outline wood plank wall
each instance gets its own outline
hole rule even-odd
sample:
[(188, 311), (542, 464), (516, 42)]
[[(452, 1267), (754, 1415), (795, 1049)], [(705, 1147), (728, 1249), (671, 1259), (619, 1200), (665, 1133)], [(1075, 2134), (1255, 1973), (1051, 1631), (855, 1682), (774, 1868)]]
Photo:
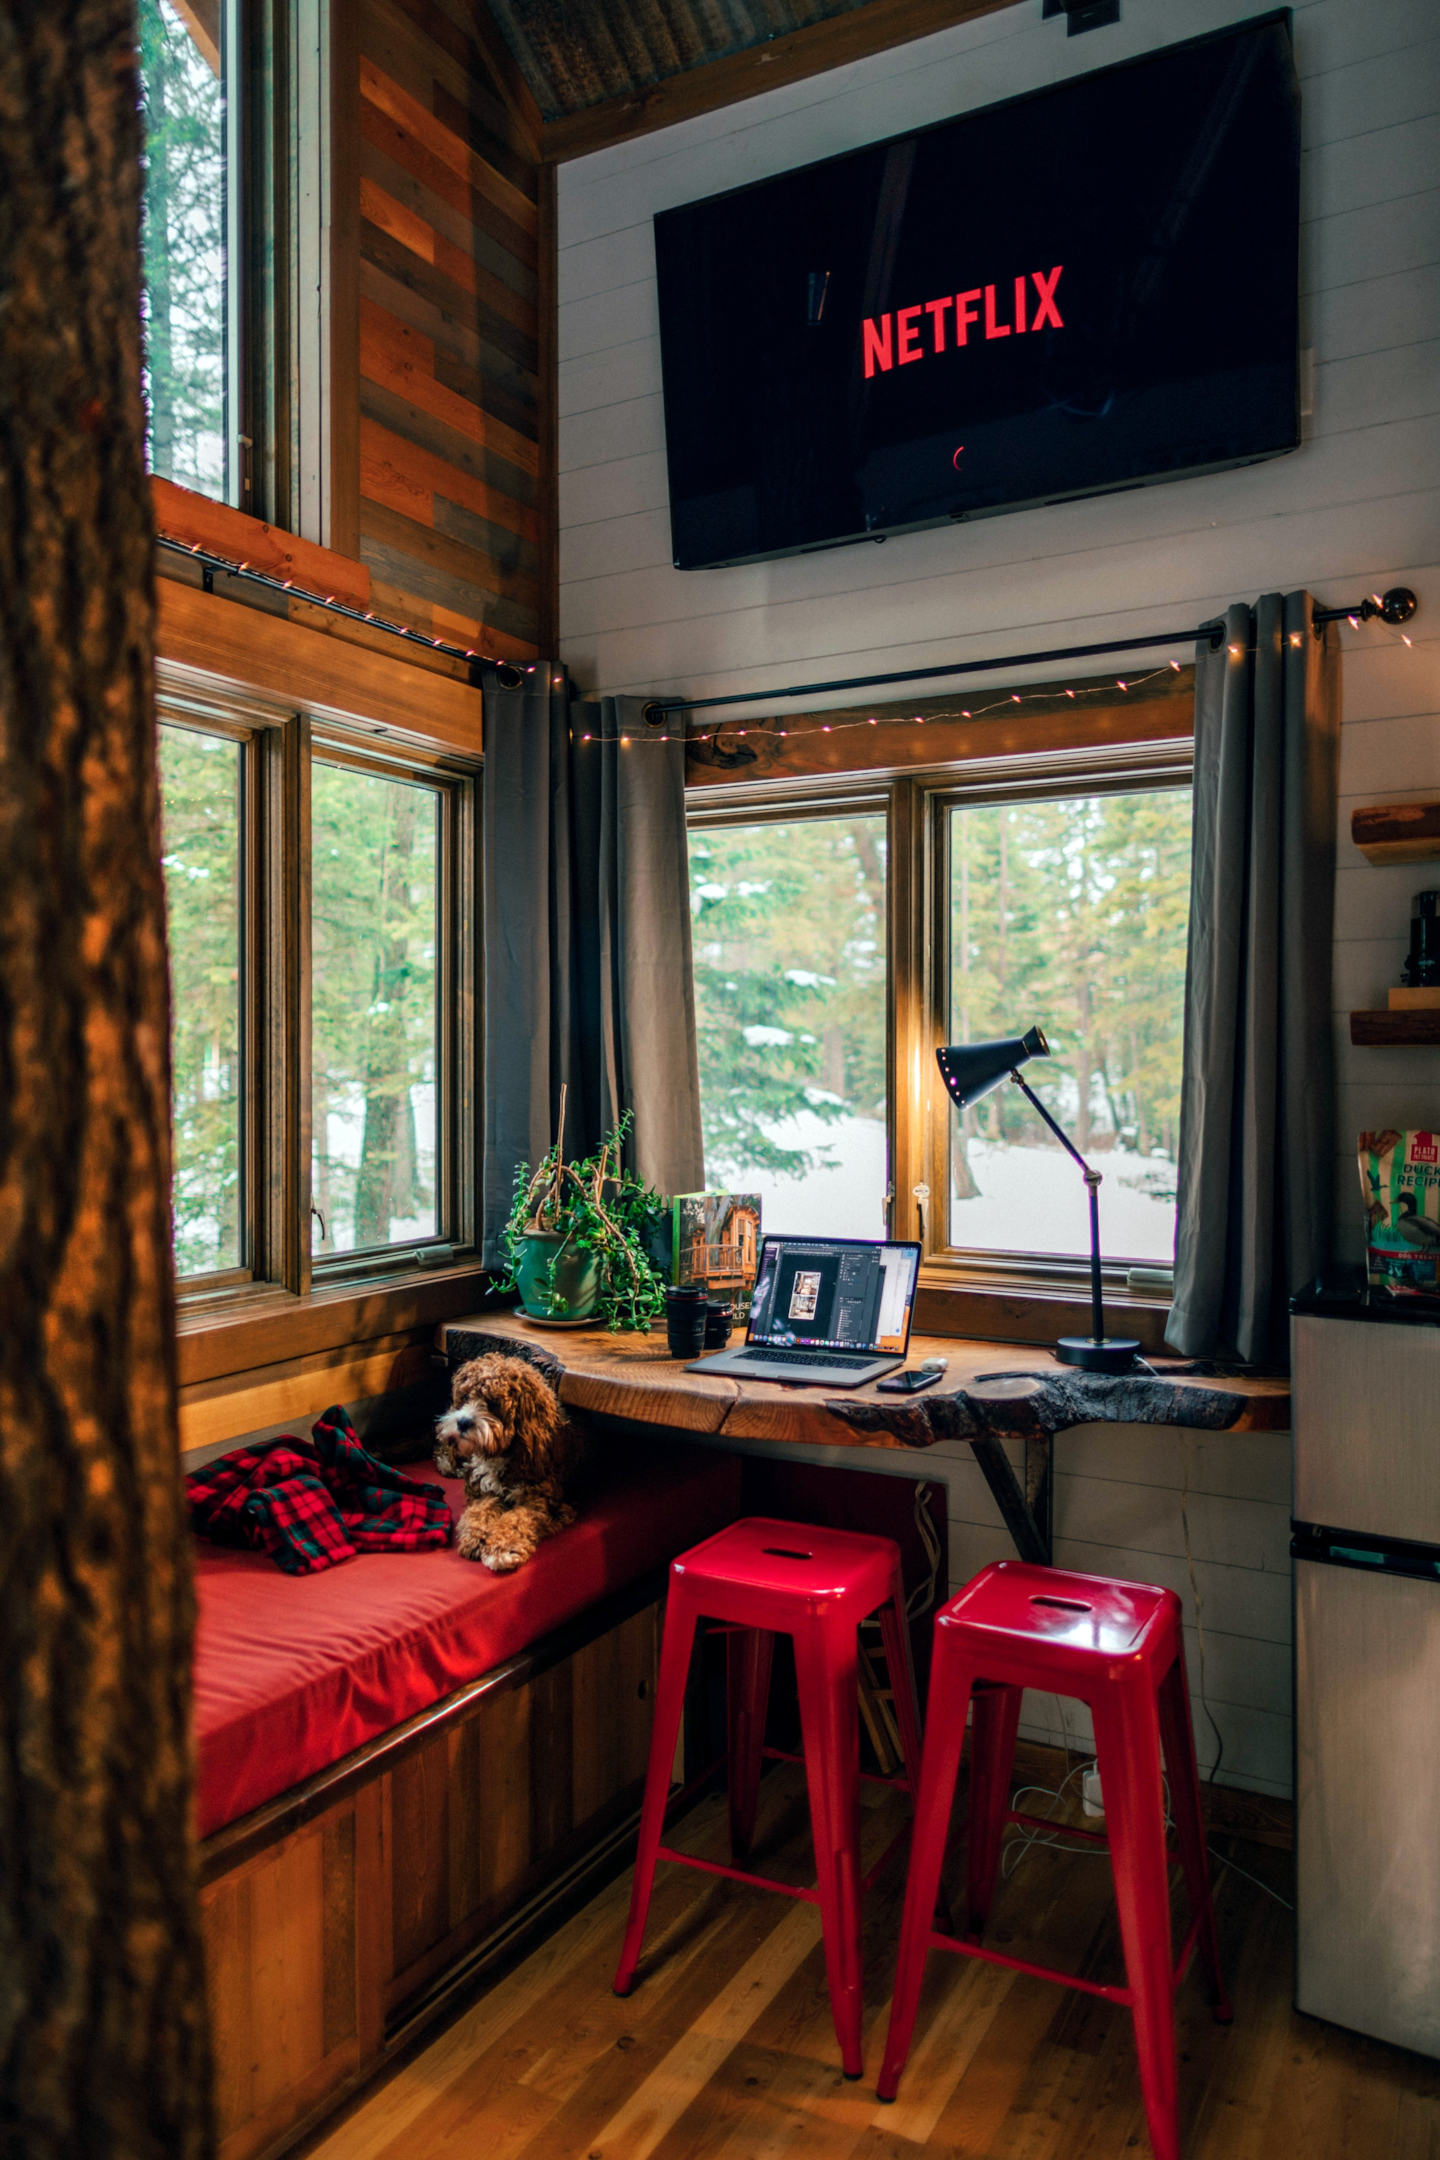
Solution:
[(360, 351), (360, 554), (371, 573), (373, 606), (432, 635), (469, 644), (493, 658), (528, 661), (553, 644), (553, 433), (543, 386), (552, 351), (546, 328), (554, 289), (546, 264), (554, 239), (539, 162), (540, 119), (532, 100), (497, 56), (485, 22), (462, 0), (363, 0), (359, 16)]

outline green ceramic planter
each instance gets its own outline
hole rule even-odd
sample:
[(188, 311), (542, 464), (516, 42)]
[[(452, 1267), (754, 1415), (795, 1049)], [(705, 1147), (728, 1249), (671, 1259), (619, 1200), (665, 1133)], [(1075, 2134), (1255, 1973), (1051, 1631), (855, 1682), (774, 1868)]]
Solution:
[[(539, 1318), (582, 1320), (595, 1312), (600, 1292), (600, 1273), (597, 1258), (556, 1233), (534, 1232), (520, 1240), (520, 1255), (515, 1274), (524, 1310)], [(548, 1278), (552, 1261), (554, 1266), (553, 1285)]]

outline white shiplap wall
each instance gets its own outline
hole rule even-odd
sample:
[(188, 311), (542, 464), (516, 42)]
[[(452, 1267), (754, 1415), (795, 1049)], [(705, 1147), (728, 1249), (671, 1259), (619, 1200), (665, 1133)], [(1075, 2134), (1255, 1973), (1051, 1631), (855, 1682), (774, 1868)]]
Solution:
[[(1124, 0), (1120, 25), (1072, 40), (1030, 0), (985, 19), (560, 168), (561, 653), (587, 689), (708, 693), (1145, 632), (1203, 619), (1233, 599), (1305, 585), (1328, 602), (1403, 581), (1422, 601), (1410, 648), (1381, 628), (1347, 631), (1334, 981), (1343, 1147), (1336, 1168), (1341, 1253), (1359, 1251), (1358, 1184), (1348, 1137), (1366, 1124), (1440, 1124), (1440, 1052), (1352, 1050), (1345, 1018), (1352, 1005), (1382, 1003), (1404, 952), (1409, 897), (1429, 872), (1370, 869), (1348, 842), (1349, 811), (1359, 803), (1426, 795), (1440, 784), (1440, 0), (1301, 0), (1293, 14), (1303, 99), (1303, 343), (1314, 351), (1314, 407), (1297, 455), (1243, 471), (762, 566), (682, 574), (671, 567), (651, 227), (654, 212), (1096, 67), (1258, 12), (1233, 0)], [(1279, 1437), (1190, 1439), (1191, 1542), (1206, 1620), (1208, 1693), (1225, 1738), (1225, 1773), (1261, 1790), (1289, 1791), (1288, 1444)], [(1181, 1435), (1110, 1427), (1061, 1439), (1057, 1557), (1078, 1565), (1173, 1582), (1191, 1602), (1180, 1529)], [(965, 1450), (935, 1468), (949, 1479), (954, 1580), (1006, 1548), (997, 1516)], [(1236, 276), (1264, 261), (1264, 209), (1234, 239)], [(1227, 305), (1226, 266), (1219, 264), (1200, 305)]]

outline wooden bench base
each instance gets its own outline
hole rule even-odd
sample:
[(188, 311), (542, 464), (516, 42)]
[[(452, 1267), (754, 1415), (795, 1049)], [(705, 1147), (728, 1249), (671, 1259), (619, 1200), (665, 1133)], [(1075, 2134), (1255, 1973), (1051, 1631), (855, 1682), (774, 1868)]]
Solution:
[(560, 1904), (583, 1894), (622, 1850), (638, 1818), (653, 1712), (664, 1573), (638, 1584), (300, 1788), (216, 1833), (201, 1845), (202, 1907), (215, 2044), (221, 2160), (269, 2160), (319, 2121), (490, 1964), (496, 1962)]

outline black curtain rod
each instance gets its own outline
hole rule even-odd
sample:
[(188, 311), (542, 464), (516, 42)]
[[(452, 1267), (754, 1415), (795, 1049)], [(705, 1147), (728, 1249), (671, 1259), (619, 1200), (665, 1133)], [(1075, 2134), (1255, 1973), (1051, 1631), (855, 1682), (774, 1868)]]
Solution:
[(515, 688), (523, 682), (525, 670), (516, 664), (495, 661), (472, 650), (455, 646), (335, 599), (305, 591), (292, 580), (283, 580), (242, 562), (236, 562), (161, 534), (155, 535), (158, 546), (201, 564), (205, 590), (213, 593), (215, 572), (256, 584), (331, 613), (467, 664), (472, 685), (479, 687), (489, 673), (505, 688)]
[[(1086, 658), (1184, 643), (1193, 644), (1207, 637), (1213, 652), (1224, 637), (1224, 621), (1211, 621), (1195, 629), (1039, 651), (893, 673), (810, 683), (784, 688), (696, 699), (671, 698), (647, 701), (644, 710), (646, 719), (656, 725), (663, 716), (676, 711), (688, 712), (720, 706), (760, 703), (783, 699), (994, 671), (999, 669)], [(1317, 630), (1329, 621), (1345, 619), (1356, 622), (1378, 617), (1395, 626), (1410, 620), (1416, 609), (1415, 595), (1406, 588), (1392, 588), (1378, 600), (1369, 596), (1353, 607), (1313, 610), (1312, 627)]]

